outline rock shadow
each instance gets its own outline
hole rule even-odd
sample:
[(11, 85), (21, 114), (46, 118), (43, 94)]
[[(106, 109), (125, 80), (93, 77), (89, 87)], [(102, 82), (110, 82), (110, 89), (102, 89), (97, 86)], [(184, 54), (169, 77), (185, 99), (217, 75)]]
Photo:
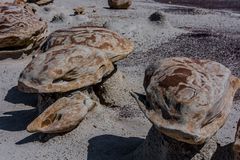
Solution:
[(28, 110), (24, 110), (18, 111), (6, 112), (1, 115), (0, 120), (0, 129), (8, 131), (20, 131), (25, 130), (27, 126), (37, 115), (37, 111), (35, 109), (32, 109)]
[(60, 136), (62, 136), (67, 133), (57, 134), (53, 134), (39, 133), (35, 133), (33, 134), (32, 134), (15, 143), (17, 145), (22, 145), (28, 143), (35, 142), (39, 142), (44, 143), (55, 137)]
[(89, 140), (88, 153), (87, 160), (117, 160), (122, 158), (132, 152), (139, 146), (143, 143), (144, 139), (133, 137), (131, 137), (127, 138), (118, 136), (110, 135), (102, 135), (93, 138)]
[(232, 147), (233, 147), (233, 144), (232, 143), (225, 146), (221, 146), (219, 144), (215, 153), (214, 153), (211, 159), (212, 160), (234, 160), (234, 155)]
[(15, 143), (16, 145), (20, 145), (32, 142), (36, 142), (34, 141), (38, 142), (42, 142), (40, 140), (41, 133), (37, 133), (33, 134), (24, 138), (21, 140)]
[(8, 92), (4, 99), (5, 101), (15, 104), (22, 104), (34, 107), (37, 105), (37, 94), (32, 94), (20, 92), (17, 88), (17, 86), (13, 87), (8, 91)]

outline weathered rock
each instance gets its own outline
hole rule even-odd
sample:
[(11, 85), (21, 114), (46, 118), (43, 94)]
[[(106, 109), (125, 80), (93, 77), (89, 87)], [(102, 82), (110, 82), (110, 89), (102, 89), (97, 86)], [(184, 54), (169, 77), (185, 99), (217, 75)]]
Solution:
[(19, 90), (30, 93), (43, 93), (64, 92), (71, 91), (89, 86), (98, 83), (102, 80), (102, 77), (109, 75), (114, 69), (111, 61), (106, 57), (105, 53), (100, 50), (93, 48), (81, 45), (73, 45), (67, 46), (63, 45), (61, 46), (57, 46), (48, 50), (47, 52), (38, 54), (32, 61), (24, 70), (21, 74), (19, 79), (18, 86)]
[(28, 2), (31, 3), (36, 3), (38, 5), (45, 5), (53, 2), (55, 0), (15, 0), (14, 3), (19, 4), (23, 4)]
[(34, 0), (34, 4), (35, 3), (39, 5), (45, 5), (51, 3), (53, 3), (54, 0)]
[(65, 14), (64, 13), (61, 13), (54, 15), (50, 22), (53, 23), (63, 23), (66, 18)]
[(110, 8), (117, 9), (128, 9), (132, 4), (132, 0), (108, 0), (108, 5), (109, 3)]
[(75, 93), (80, 91), (85, 95), (89, 97), (95, 101), (99, 102), (99, 99), (95, 93), (92, 86), (82, 89), (78, 90), (76, 90), (68, 92), (63, 93), (57, 92), (59, 93), (39, 93), (38, 96), (38, 100), (36, 108), (38, 109), (38, 114), (40, 114), (47, 108), (51, 105), (55, 103), (58, 99), (65, 97), (68, 97)]
[(235, 160), (239, 160), (240, 158), (240, 119), (237, 126), (236, 136), (235, 137), (235, 142), (233, 146), (233, 148), (235, 155), (234, 154), (235, 158), (234, 156)]
[(12, 57), (12, 58), (16, 58), (20, 57), (23, 53), (28, 53), (34, 49), (39, 46), (39, 44), (43, 41), (46, 36), (47, 28), (47, 24), (35, 15), (33, 11), (28, 7), (24, 5), (13, 4), (7, 3), (0, 3), (0, 59)]
[(17, 4), (24, 4), (28, 1), (26, 0), (16, 0), (12, 3)]
[[(141, 88), (141, 84), (137, 83), (135, 83), (141, 81), (141, 78), (135, 77), (135, 75), (131, 75), (131, 77), (129, 77), (119, 69), (116, 69), (113, 73), (106, 78), (100, 83), (96, 85), (93, 86), (94, 90), (94, 91), (99, 98), (100, 102), (105, 105), (109, 107), (121, 107), (128, 108), (124, 110), (126, 110), (133, 107), (128, 107), (136, 104), (136, 101), (130, 96), (129, 91)], [(139, 114), (142, 114), (140, 110)], [(139, 108), (135, 109), (138, 110), (138, 109)]]
[(239, 87), (239, 79), (231, 75), (231, 71), (219, 63), (208, 60), (195, 60), (181, 57), (183, 58), (168, 58), (160, 61), (157, 66), (151, 66), (145, 71), (144, 87), (146, 91), (148, 104), (144, 105), (141, 101), (138, 101), (141, 108), (147, 117), (160, 132), (176, 140), (192, 144), (201, 144), (205, 142), (205, 140), (213, 136), (216, 132), (225, 122), (231, 108), (234, 94)]
[(102, 51), (106, 52), (107, 55), (109, 59), (113, 62), (117, 61), (124, 58), (129, 54), (132, 52), (134, 47), (132, 42), (127, 39), (124, 38), (118, 34), (110, 30), (99, 27), (76, 27), (74, 28), (68, 29), (58, 30), (52, 33), (43, 45), (41, 49), (42, 52), (45, 52), (51, 48), (62, 45), (68, 45), (72, 44), (79, 45), (84, 45), (102, 50)]
[(69, 97), (64, 97), (57, 100), (54, 104), (50, 106), (30, 124), (28, 125), (27, 130), (27, 131), (32, 132), (55, 133), (61, 133), (68, 132), (72, 130), (77, 127), (79, 123), (83, 120), (87, 113), (98, 104), (97, 102), (92, 100), (92, 99), (80, 92), (79, 92)]
[[(97, 85), (94, 86), (94, 90), (97, 95), (100, 99), (101, 104), (103, 104), (109, 106), (114, 106), (127, 105), (125, 104), (129, 102), (124, 98), (129, 97), (130, 99), (128, 92), (129, 92), (126, 87), (125, 84), (126, 83), (125, 78), (122, 72), (118, 71), (115, 71), (107, 80), (102, 82)], [(122, 102), (124, 103), (121, 103)]]
[(74, 13), (74, 15), (81, 15), (85, 14), (85, 8), (83, 6), (79, 6), (79, 7), (73, 9)]

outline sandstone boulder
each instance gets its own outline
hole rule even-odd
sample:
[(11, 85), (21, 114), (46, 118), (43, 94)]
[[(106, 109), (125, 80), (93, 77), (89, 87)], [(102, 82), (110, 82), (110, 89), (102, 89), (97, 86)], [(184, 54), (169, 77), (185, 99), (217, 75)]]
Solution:
[(104, 76), (109, 75), (114, 69), (112, 62), (108, 59), (105, 53), (98, 49), (81, 45), (73, 45), (67, 46), (63, 45), (61, 46), (57, 46), (48, 50), (47, 52), (38, 54), (32, 61), (24, 70), (21, 74), (19, 80), (18, 87), (20, 91), (31, 93), (43, 93), (66, 92), (71, 91), (89, 86), (100, 82)]
[(24, 4), (28, 1), (26, 0), (16, 0), (12, 3), (17, 4)]
[(43, 45), (41, 49), (41, 52), (45, 52), (51, 48), (55, 47), (57, 46), (74, 44), (75, 45), (84, 45), (102, 50), (102, 51), (106, 52), (108, 58), (113, 62), (117, 61), (124, 58), (129, 54), (132, 52), (134, 47), (132, 42), (116, 33), (107, 29), (99, 27), (75, 27), (68, 29), (58, 30), (52, 33)]
[(108, 5), (109, 3), (110, 8), (115, 9), (128, 9), (132, 4), (132, 0), (108, 0)]
[(47, 5), (45, 4), (53, 3), (54, 0), (34, 0), (34, 4), (35, 3), (38, 5)]
[(36, 3), (38, 5), (45, 5), (53, 2), (55, 0), (15, 0), (14, 3), (19, 4), (23, 4), (28, 2), (31, 3)]
[(98, 103), (92, 100), (92, 99), (80, 92), (79, 92), (69, 97), (65, 97), (61, 98), (55, 102), (55, 103), (50, 106), (40, 115), (32, 122), (28, 125), (27, 130), (29, 132), (34, 132), (53, 133), (61, 133), (68, 132), (72, 130), (77, 127), (79, 123), (83, 120), (87, 113), (98, 104)]
[(23, 53), (28, 53), (32, 50), (39, 46), (39, 44), (43, 41), (46, 36), (47, 28), (47, 24), (35, 15), (31, 8), (24, 5), (13, 4), (9, 3), (0, 3), (0, 59), (7, 58), (11, 57), (16, 58), (20, 57)]
[(208, 60), (197, 60), (181, 57), (169, 58), (161, 60), (157, 65), (151, 66), (145, 72), (144, 86), (147, 96), (147, 103), (144, 104), (138, 101), (141, 108), (147, 117), (160, 132), (176, 140), (192, 144), (201, 144), (205, 142), (205, 140), (213, 136), (219, 128), (221, 128), (230, 112), (233, 100), (233, 97), (236, 91), (239, 87), (239, 79), (231, 75), (231, 71), (222, 64)]

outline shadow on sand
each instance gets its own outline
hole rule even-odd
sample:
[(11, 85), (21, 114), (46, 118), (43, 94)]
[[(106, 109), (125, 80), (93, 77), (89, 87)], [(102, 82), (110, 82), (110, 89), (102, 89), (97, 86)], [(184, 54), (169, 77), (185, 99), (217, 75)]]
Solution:
[(4, 100), (10, 103), (17, 104), (23, 104), (28, 106), (32, 106), (32, 107), (36, 106), (37, 102), (37, 95), (35, 94), (31, 94), (20, 92), (17, 88), (17, 86), (14, 87), (13, 87), (8, 91), (7, 95), (6, 95)]
[[(0, 129), (8, 131), (20, 131), (25, 130), (28, 124), (37, 116), (37, 112), (36, 109), (31, 109), (29, 110), (24, 110), (7, 112), (3, 113), (0, 118)], [(17, 104), (22, 104), (30, 106), (36, 106), (37, 98), (37, 96), (36, 95), (23, 93), (19, 91), (18, 91), (17, 87), (12, 87), (8, 92), (4, 100), (10, 103)]]
[(212, 160), (228, 160), (226, 159), (231, 160), (229, 159), (233, 160), (234, 159), (234, 155), (232, 147), (233, 147), (233, 144), (232, 143), (225, 146), (222, 146), (222, 148), (219, 144), (216, 151), (211, 159)]
[(55, 137), (60, 136), (62, 136), (67, 133), (57, 134), (53, 134), (39, 133), (35, 133), (31, 135), (26, 137), (23, 139), (15, 143), (16, 145), (20, 145), (33, 142), (37, 142), (44, 143)]
[(143, 144), (144, 139), (132, 137), (127, 138), (118, 136), (110, 135), (102, 135), (93, 138), (89, 140), (88, 153), (87, 160), (117, 160), (121, 158), (129, 153), (133, 152), (142, 142)]
[[(88, 153), (87, 160), (122, 160), (126, 158), (129, 160), (128, 155), (131, 153), (144, 142), (144, 139), (133, 137), (131, 137), (127, 138), (118, 136), (110, 135), (102, 135), (93, 138), (89, 140)], [(218, 145), (216, 152), (212, 156), (211, 160), (233, 160), (233, 155), (232, 144), (227, 144), (229, 145), (223, 146)]]
[(3, 113), (3, 114), (0, 118), (0, 129), (8, 131), (20, 131), (25, 130), (27, 126), (37, 115), (37, 113), (35, 109), (30, 109), (32, 110), (25, 110), (17, 111), (7, 112)]

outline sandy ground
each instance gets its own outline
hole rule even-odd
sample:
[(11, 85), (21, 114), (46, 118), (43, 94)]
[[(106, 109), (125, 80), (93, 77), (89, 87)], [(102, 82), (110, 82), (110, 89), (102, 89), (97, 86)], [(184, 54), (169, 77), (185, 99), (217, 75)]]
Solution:
[[(31, 5), (37, 10), (37, 14), (49, 23), (49, 33), (60, 28), (65, 28), (82, 24), (93, 23), (116, 31), (133, 40), (136, 45), (135, 51), (127, 58), (117, 63), (118, 69), (125, 77), (126, 82), (124, 86), (119, 85), (119, 87), (123, 87), (143, 93), (142, 82), (145, 68), (151, 63), (153, 63), (162, 58), (174, 56), (182, 56), (212, 59), (222, 63), (229, 67), (235, 75), (240, 76), (240, 14), (229, 10), (212, 10), (163, 4), (150, 0), (135, 0), (131, 8), (127, 10), (109, 10), (106, 0), (73, 0), (69, 1), (63, 0), (55, 0), (55, 2), (46, 6), (39, 7), (33, 4)], [(132, 151), (142, 143), (151, 125), (138, 108), (136, 104), (127, 92), (121, 96), (125, 98), (114, 97), (118, 101), (119, 106), (114, 108), (100, 106), (88, 114), (85, 120), (76, 129), (69, 133), (62, 135), (58, 135), (51, 138), (45, 138), (46, 143), (39, 139), (43, 135), (35, 134), (30, 134), (25, 131), (26, 126), (30, 122), (37, 116), (36, 107), (37, 95), (25, 94), (18, 91), (16, 87), (19, 74), (32, 58), (29, 56), (19, 60), (8, 59), (0, 61), (0, 160), (44, 160), (48, 159), (55, 160), (63, 160), (67, 159), (72, 160), (114, 160)], [(219, 145), (217, 150), (224, 152), (228, 152), (229, 147), (234, 139), (234, 135), (236, 122), (240, 117), (240, 93), (235, 96), (232, 112), (223, 128), (216, 133), (216, 138)], [(165, 17), (161, 23), (157, 23), (149, 21), (148, 17), (156, 11), (161, 12)], [(86, 7), (86, 15), (72, 16), (74, 7), (81, 5)], [(222, 157), (217, 159), (225, 160), (227, 158)], [(52, 17), (61, 17), (56, 19)]]

